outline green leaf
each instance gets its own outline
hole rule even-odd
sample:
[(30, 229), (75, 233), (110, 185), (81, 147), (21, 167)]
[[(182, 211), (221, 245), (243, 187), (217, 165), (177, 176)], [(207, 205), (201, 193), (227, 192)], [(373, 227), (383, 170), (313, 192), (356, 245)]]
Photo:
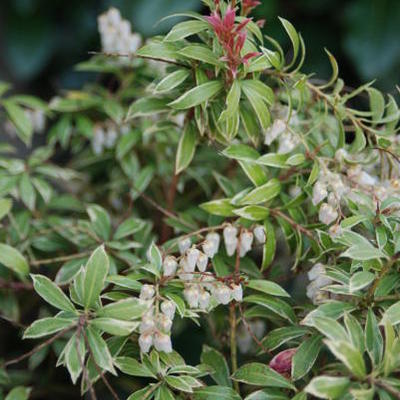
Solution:
[(83, 300), (85, 309), (93, 307), (97, 304), (99, 297), (104, 286), (105, 280), (108, 274), (109, 268), (109, 259), (104, 249), (104, 246), (99, 246), (92, 254), (85, 267), (83, 286)]
[(264, 185), (258, 187), (247, 194), (244, 198), (240, 200), (239, 205), (253, 204), (258, 204), (270, 201), (280, 194), (281, 188), (281, 183), (276, 179), (272, 179)]
[(318, 376), (312, 379), (305, 389), (305, 391), (311, 395), (324, 399), (336, 399), (340, 397), (347, 392), (348, 387), (350, 386), (350, 382), (349, 378), (345, 377)]
[(165, 379), (166, 383), (171, 387), (176, 390), (188, 393), (193, 393), (193, 391), (192, 387), (183, 377), (179, 376), (166, 376)]
[(19, 188), (21, 199), (28, 209), (32, 211), (35, 209), (36, 197), (36, 193), (29, 176), (27, 173), (24, 173), (20, 179)]
[(273, 105), (275, 100), (275, 96), (273, 90), (263, 82), (259, 80), (244, 80), (240, 82), (242, 88), (246, 94), (252, 93), (253, 95), (258, 97), (269, 106)]
[(277, 387), (290, 389), (294, 389), (293, 385), (281, 375), (267, 366), (263, 364), (259, 363), (250, 363), (241, 367), (232, 375), (232, 379), (241, 382), (251, 385), (266, 387)]
[(274, 282), (265, 280), (249, 280), (246, 287), (274, 296), (290, 297), (290, 295), (280, 286)]
[(91, 205), (87, 208), (87, 212), (89, 216), (94, 230), (96, 234), (102, 238), (102, 239), (107, 240), (110, 238), (111, 228), (111, 220), (109, 215), (106, 210), (102, 207), (97, 205)]
[(156, 378), (156, 376), (146, 365), (141, 363), (135, 359), (130, 357), (118, 357), (115, 361), (115, 366), (125, 374), (132, 376), (139, 377), (147, 377)]
[(287, 20), (283, 18), (279, 17), (280, 22), (281, 22), (285, 29), (292, 43), (293, 49), (293, 56), (292, 61), (288, 67), (289, 67), (293, 66), (296, 59), (298, 55), (300, 46), (300, 41), (299, 36), (296, 30), (292, 24)]
[(365, 345), (369, 355), (373, 363), (377, 367), (382, 360), (383, 354), (383, 339), (375, 315), (371, 308), (368, 311), (366, 323), (365, 328)]
[(194, 156), (196, 147), (197, 133), (195, 128), (193, 124), (189, 123), (186, 127), (180, 139), (177, 152), (176, 159), (175, 173), (178, 174), (187, 168), (191, 162)]
[(288, 159), (289, 156), (285, 154), (269, 153), (267, 153), (259, 158), (256, 162), (259, 164), (272, 167), (279, 168), (287, 168), (286, 163)]
[(107, 333), (114, 336), (128, 336), (139, 326), (139, 322), (133, 322), (112, 318), (95, 318), (89, 323), (99, 330)]
[(8, 199), (2, 198), (4, 199), (0, 199), (0, 221), (11, 211), (12, 207), (12, 201), (9, 199)]
[(144, 228), (145, 224), (146, 223), (142, 220), (135, 218), (130, 218), (126, 220), (120, 225), (119, 225), (113, 237), (114, 240), (119, 240), (127, 237), (128, 236), (132, 235), (137, 232)]
[(201, 32), (207, 29), (209, 26), (206, 21), (196, 20), (189, 20), (191, 21), (186, 21), (179, 23), (173, 27), (164, 39), (165, 42), (172, 42), (181, 40), (187, 37)]
[(171, 103), (169, 103), (169, 106), (175, 109), (182, 110), (194, 107), (208, 100), (217, 94), (221, 91), (223, 87), (223, 83), (220, 81), (211, 81), (195, 87), (187, 92), (177, 99)]
[(364, 378), (366, 374), (366, 369), (364, 361), (361, 352), (348, 342), (342, 341), (334, 341), (326, 340), (325, 342), (331, 351), (349, 370), (352, 374), (358, 378)]
[(185, 47), (177, 53), (186, 57), (192, 59), (204, 62), (205, 63), (217, 66), (221, 66), (223, 65), (214, 52), (204, 45), (195, 44)]
[(0, 263), (20, 276), (24, 276), (28, 275), (29, 271), (29, 266), (25, 258), (19, 251), (8, 245), (4, 244), (0, 244)]
[(130, 298), (122, 300), (112, 303), (111, 303), (103, 307), (96, 313), (100, 316), (111, 318), (117, 318), (121, 320), (129, 321), (135, 319), (141, 318), (144, 313), (148, 307), (146, 304), (142, 304), (138, 299), (134, 298)]
[(265, 231), (266, 235), (266, 241), (264, 245), (263, 250), (262, 271), (269, 267), (273, 261), (275, 257), (276, 249), (276, 238), (275, 229), (273, 225), (270, 221), (266, 220), (264, 226)]
[(221, 120), (236, 115), (239, 109), (239, 104), (241, 96), (241, 88), (240, 83), (236, 80), (234, 80), (226, 98), (226, 110), (224, 110), (220, 117)]
[(163, 93), (168, 92), (174, 89), (180, 85), (189, 77), (190, 73), (187, 69), (182, 69), (175, 71), (165, 77), (159, 82), (155, 88), (155, 92), (158, 93)]
[(262, 340), (263, 346), (272, 351), (291, 340), (301, 337), (308, 333), (308, 329), (304, 327), (298, 326), (289, 326), (285, 327), (279, 328), (272, 331)]
[(323, 316), (315, 316), (306, 321), (306, 325), (314, 327), (320, 332), (330, 339), (333, 340), (341, 340), (345, 341), (349, 339), (344, 329), (337, 321), (332, 318), (327, 317)]
[(387, 319), (392, 325), (396, 325), (400, 323), (400, 301), (395, 303), (388, 308), (383, 315), (381, 323), (381, 325), (385, 323)]
[(263, 168), (263, 167), (253, 163), (254, 162), (239, 161), (239, 164), (247, 176), (255, 186), (260, 186), (266, 183), (268, 180), (267, 176)]
[(231, 387), (232, 385), (230, 378), (230, 374), (228, 365), (223, 355), (218, 351), (208, 346), (203, 346), (201, 357), (201, 362), (206, 365), (212, 368), (214, 372), (210, 375), (218, 385), (223, 386)]
[(85, 355), (85, 342), (84, 338), (81, 333), (79, 337), (75, 333), (70, 339), (65, 347), (64, 352), (64, 357), (65, 363), (74, 385), (77, 381), (82, 371), (82, 367), (84, 363)]
[(347, 257), (356, 260), (365, 261), (382, 258), (388, 258), (380, 249), (376, 248), (371, 245), (365, 245), (364, 243), (360, 243), (360, 244), (352, 246), (346, 251), (340, 255), (343, 257)]
[(372, 120), (374, 121), (378, 121), (383, 117), (385, 110), (385, 101), (384, 97), (380, 91), (374, 88), (368, 88), (367, 90), (369, 97), (370, 102), (370, 106), (372, 113)]
[(314, 335), (301, 343), (292, 360), (292, 379), (295, 380), (301, 379), (304, 376), (310, 371), (314, 364), (317, 358), (319, 353), (322, 346), (322, 337), (319, 335)]
[(50, 317), (34, 321), (29, 327), (25, 330), (23, 338), (26, 339), (33, 339), (42, 337), (50, 335), (73, 326), (73, 325), (77, 323), (77, 319), (57, 317)]
[(167, 105), (168, 101), (167, 99), (151, 98), (144, 97), (134, 102), (130, 107), (127, 114), (126, 120), (134, 119), (133, 118), (153, 115), (159, 113), (168, 111)]
[(235, 208), (231, 203), (230, 199), (221, 199), (219, 200), (215, 200), (205, 203), (201, 204), (200, 207), (201, 208), (209, 213), (214, 215), (223, 216), (227, 217), (236, 215), (234, 213)]
[(256, 115), (261, 127), (263, 131), (267, 130), (270, 124), (270, 114), (267, 106), (263, 98), (259, 96), (258, 92), (248, 85), (244, 85), (242, 88), (244, 93), (246, 97), (250, 103)]
[(376, 276), (372, 273), (367, 271), (360, 271), (351, 276), (350, 281), (349, 288), (350, 292), (355, 292), (364, 288), (368, 286), (374, 281), (375, 277)]
[(233, 144), (225, 149), (222, 153), (226, 157), (238, 160), (245, 161), (253, 161), (259, 158), (259, 153), (252, 147), (242, 144)]
[(320, 86), (321, 89), (327, 88), (333, 85), (336, 81), (338, 77), (339, 71), (338, 63), (337, 62), (334, 56), (326, 49), (325, 50), (326, 54), (327, 53), (329, 60), (331, 64), (332, 70), (332, 76), (330, 80), (324, 85)]
[(255, 206), (247, 206), (240, 209), (238, 209), (234, 210), (234, 213), (239, 216), (245, 219), (247, 219), (251, 221), (263, 221), (268, 217), (270, 213), (268, 208), (254, 205)]
[(114, 367), (112, 357), (108, 348), (107, 344), (101, 336), (98, 331), (90, 326), (86, 328), (87, 339), (95, 362), (99, 367), (108, 371), (115, 375), (117, 375)]
[(30, 145), (33, 132), (32, 124), (30, 120), (23, 109), (15, 102), (10, 100), (3, 100), (2, 103), (6, 111), (8, 116), (15, 127), (17, 132), (18, 137), (27, 145)]
[(16, 387), (11, 390), (5, 399), (6, 400), (28, 400), (31, 392), (31, 388), (28, 388), (20, 386), (18, 387)]
[(296, 317), (290, 305), (283, 301), (274, 297), (266, 295), (251, 295), (244, 298), (244, 301), (250, 303), (257, 304), (268, 309), (276, 314), (281, 317), (286, 319), (291, 322), (295, 322)]
[(229, 387), (219, 386), (209, 386), (195, 390), (193, 397), (196, 400), (241, 400), (241, 398), (236, 391)]
[(63, 292), (59, 287), (48, 278), (42, 275), (35, 275), (31, 275), (33, 281), (34, 289), (46, 302), (59, 309), (65, 311), (75, 312), (75, 308), (70, 300)]

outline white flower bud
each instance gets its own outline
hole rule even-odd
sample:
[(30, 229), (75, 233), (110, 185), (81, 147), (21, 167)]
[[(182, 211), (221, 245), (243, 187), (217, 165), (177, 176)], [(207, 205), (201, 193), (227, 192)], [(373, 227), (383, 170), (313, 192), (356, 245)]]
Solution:
[(223, 285), (219, 285), (214, 292), (214, 295), (217, 301), (222, 304), (225, 305), (227, 305), (231, 300), (231, 291), (227, 286)]
[(313, 191), (313, 196), (312, 201), (313, 205), (317, 205), (327, 197), (328, 195), (327, 189), (325, 184), (324, 184), (319, 181), (317, 181), (314, 186)]
[(191, 239), (189, 238), (185, 238), (181, 240), (178, 243), (179, 250), (182, 255), (186, 253), (186, 251), (190, 248), (191, 244)]
[(212, 256), (209, 255), (210, 258), (214, 257), (214, 255), (218, 252), (220, 243), (220, 236), (218, 233), (214, 232), (211, 232), (206, 235), (206, 241), (208, 241), (212, 243), (213, 245)]
[(187, 256), (183, 256), (185, 257), (182, 257), (179, 264), (181, 268), (184, 272), (190, 273), (194, 272), (195, 268), (195, 264), (189, 264)]
[(200, 253), (200, 252), (197, 248), (193, 247), (186, 252), (186, 256), (187, 272), (193, 272), (197, 263)]
[(172, 276), (176, 273), (177, 265), (178, 265), (177, 262), (176, 258), (173, 256), (166, 256), (163, 262), (163, 275), (166, 276)]
[(181, 269), (178, 273), (178, 276), (180, 280), (188, 282), (194, 279), (194, 274), (189, 272), (186, 272), (182, 270)]
[(338, 212), (330, 205), (326, 203), (325, 203), (321, 205), (319, 213), (319, 220), (323, 223), (327, 225), (329, 225), (333, 222), (338, 218)]
[(171, 330), (172, 324), (172, 320), (165, 315), (164, 314), (160, 314), (157, 322), (159, 329), (163, 332), (168, 332)]
[(139, 345), (141, 352), (146, 353), (148, 353), (153, 343), (153, 338), (151, 334), (149, 334), (145, 333), (145, 334), (140, 335), (139, 340)]
[(332, 239), (335, 239), (342, 235), (343, 231), (342, 227), (338, 224), (334, 225), (329, 228), (329, 234)]
[(276, 138), (286, 131), (286, 124), (283, 120), (279, 119), (276, 119), (272, 125), (265, 133), (265, 139), (264, 144), (269, 146), (270, 145), (274, 142)]
[(266, 236), (265, 229), (263, 226), (259, 225), (254, 228), (253, 232), (255, 239), (258, 244), (264, 244), (266, 240)]
[(176, 310), (176, 306), (173, 302), (168, 300), (161, 303), (161, 309), (162, 313), (168, 317), (169, 319), (173, 320)]
[(237, 236), (238, 232), (237, 228), (231, 225), (227, 225), (229, 226), (225, 227), (223, 233), (226, 250), (228, 256), (232, 256), (235, 253), (238, 241), (238, 240)]
[(162, 351), (166, 353), (171, 353), (172, 351), (172, 345), (170, 336), (166, 334), (164, 334), (160, 332), (156, 332), (154, 336), (154, 346), (157, 351)]
[(139, 329), (140, 333), (148, 333), (153, 331), (155, 327), (155, 323), (153, 317), (148, 316), (144, 316), (146, 317), (143, 317), (141, 323), (140, 322), (140, 327)]
[(129, 39), (129, 43), (128, 48), (129, 52), (132, 53), (136, 52), (141, 46), (142, 42), (142, 39), (140, 35), (138, 34), (132, 34)]
[(198, 258), (197, 261), (197, 267), (200, 272), (205, 272), (207, 268), (208, 262), (208, 258), (206, 254), (202, 253), (200, 253)]
[(234, 284), (232, 285), (231, 294), (232, 298), (238, 302), (241, 302), (243, 299), (243, 289), (241, 285), (239, 284)]
[(118, 9), (117, 9), (113, 7), (109, 9), (106, 15), (109, 23), (110, 24), (114, 26), (117, 26), (121, 21), (121, 15)]
[(199, 302), (199, 291), (197, 286), (190, 286), (184, 289), (184, 296), (190, 308), (198, 308)]
[(145, 300), (150, 300), (154, 297), (155, 293), (154, 285), (144, 284), (141, 289), (140, 295), (140, 299)]
[(289, 193), (292, 198), (295, 198), (299, 196), (302, 192), (301, 188), (300, 187), (296, 185), (291, 185), (289, 189)]
[(214, 251), (214, 244), (210, 241), (206, 239), (203, 244), (202, 247), (203, 252), (204, 252), (208, 257), (213, 258), (215, 254)]
[(122, 37), (125, 38), (129, 37), (131, 34), (131, 24), (126, 20), (122, 20), (120, 24), (118, 25), (118, 29)]
[(205, 288), (210, 291), (213, 291), (214, 289), (214, 278), (212, 275), (206, 274), (207, 275), (203, 275), (200, 277), (201, 285)]
[(200, 292), (199, 299), (199, 308), (203, 310), (207, 309), (209, 307), (211, 295), (206, 291), (204, 290)]
[(249, 231), (243, 231), (240, 236), (240, 257), (243, 257), (251, 250), (254, 237), (253, 233)]
[(325, 268), (323, 264), (319, 263), (317, 263), (309, 270), (307, 274), (310, 281), (312, 281), (316, 279), (322, 274), (325, 272)]

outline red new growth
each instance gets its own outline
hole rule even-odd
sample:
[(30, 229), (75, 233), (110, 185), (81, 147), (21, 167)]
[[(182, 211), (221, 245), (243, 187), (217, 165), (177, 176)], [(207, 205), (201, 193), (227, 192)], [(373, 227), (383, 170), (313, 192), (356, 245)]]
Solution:
[(261, 4), (261, 1), (255, 0), (243, 0), (242, 3), (242, 10), (244, 15), (248, 15), (251, 11), (259, 5)]
[(223, 19), (217, 10), (210, 16), (206, 17), (206, 19), (212, 26), (225, 53), (221, 60), (226, 62), (232, 78), (235, 79), (237, 75), (238, 69), (242, 64), (247, 64), (250, 59), (260, 54), (256, 52), (252, 52), (243, 56), (241, 55), (247, 36), (246, 26), (251, 20), (247, 18), (238, 24), (235, 25), (236, 11), (229, 6)]

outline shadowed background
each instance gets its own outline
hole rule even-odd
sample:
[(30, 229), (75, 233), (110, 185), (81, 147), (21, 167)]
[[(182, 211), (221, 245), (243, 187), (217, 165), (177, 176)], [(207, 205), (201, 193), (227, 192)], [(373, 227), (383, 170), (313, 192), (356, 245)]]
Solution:
[[(166, 31), (174, 21), (157, 24), (160, 19), (172, 13), (193, 10), (201, 11), (201, 0), (68, 0), (1, 0), (0, 5), (0, 79), (10, 81), (20, 90), (49, 98), (61, 88), (77, 88), (89, 77), (84, 74), (74, 72), (73, 65), (88, 57), (88, 51), (100, 50), (96, 16), (111, 6), (119, 7), (124, 17), (132, 21), (133, 29), (146, 37)], [(285, 43), (287, 39), (276, 17), (280, 15), (290, 20), (303, 35), (307, 46), (307, 60), (305, 68), (307, 72), (316, 72), (320, 78), (329, 77), (330, 67), (322, 48), (327, 47), (336, 57), (341, 67), (341, 75), (350, 87), (376, 78), (378, 87), (389, 92), (395, 92), (395, 86), (400, 80), (400, 0), (263, 0), (256, 16), (267, 20), (265, 32)]]

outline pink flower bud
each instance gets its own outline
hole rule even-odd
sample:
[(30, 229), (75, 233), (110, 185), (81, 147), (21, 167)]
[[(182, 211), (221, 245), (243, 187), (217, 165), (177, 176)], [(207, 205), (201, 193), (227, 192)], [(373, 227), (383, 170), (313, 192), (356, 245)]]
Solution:
[(292, 348), (283, 351), (279, 353), (270, 361), (269, 365), (272, 369), (281, 374), (286, 374), (286, 375), (291, 373), (292, 363), (292, 359), (297, 350), (297, 348)]

